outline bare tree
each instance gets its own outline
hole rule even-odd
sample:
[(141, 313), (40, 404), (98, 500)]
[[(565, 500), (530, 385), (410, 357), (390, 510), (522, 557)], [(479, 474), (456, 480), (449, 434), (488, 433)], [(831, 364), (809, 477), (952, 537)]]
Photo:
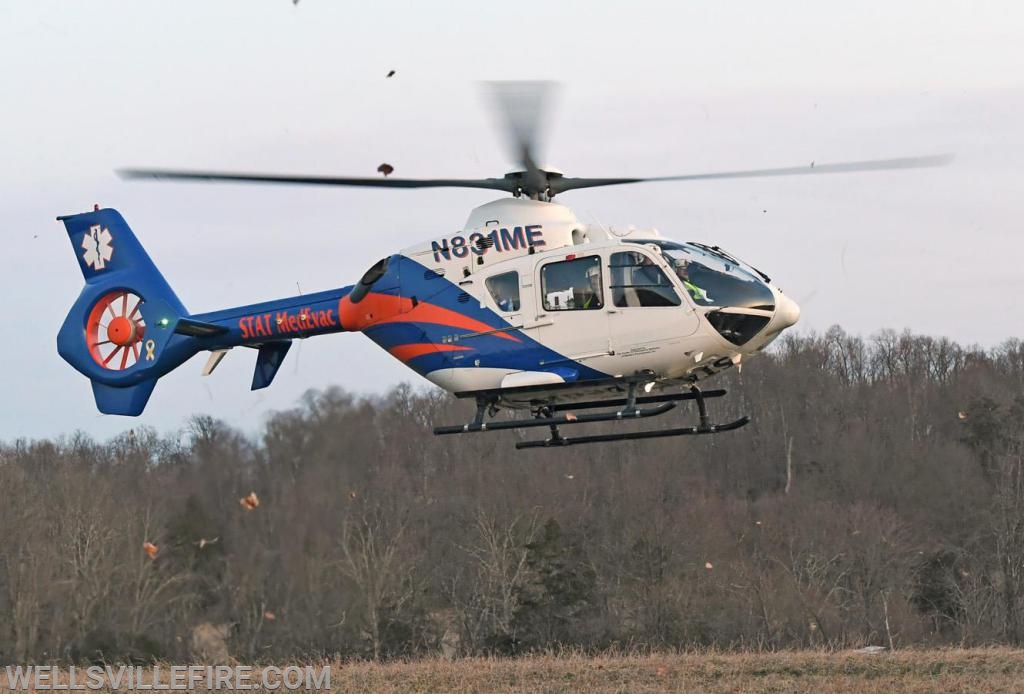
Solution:
[(522, 589), (527, 579), (528, 546), (535, 540), (539, 531), (538, 514), (536, 510), (514, 517), (504, 523), (482, 509), (477, 509), (474, 519), (475, 534), (472, 543), (460, 548), (473, 559), (476, 570), (472, 601), (476, 619), (486, 633), (484, 639), (516, 640), (515, 619)]
[(362, 594), (366, 629), (371, 645), (374, 660), (380, 659), (382, 648), (382, 626), (385, 619), (384, 608), (389, 604), (394, 609), (398, 609), (413, 596), (410, 585), (402, 581), (403, 570), (410, 557), (399, 553), (404, 549), (403, 540), (407, 524), (406, 517), (397, 518), (378, 507), (362, 514), (356, 519), (345, 519), (342, 524), (340, 544), (342, 556), (340, 571), (352, 581)]

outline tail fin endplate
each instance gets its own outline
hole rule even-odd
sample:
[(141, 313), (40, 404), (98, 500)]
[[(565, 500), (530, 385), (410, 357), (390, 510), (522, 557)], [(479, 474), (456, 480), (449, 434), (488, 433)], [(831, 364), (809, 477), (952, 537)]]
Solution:
[(137, 415), (143, 411), (158, 378), (188, 359), (196, 352), (187, 335), (175, 335), (178, 322), (189, 314), (154, 264), (120, 213), (113, 209), (98, 209), (92, 212), (58, 217), (64, 224), (86, 283), (58, 333), (57, 344), (59, 355), (91, 381), (98, 409), (106, 414)]

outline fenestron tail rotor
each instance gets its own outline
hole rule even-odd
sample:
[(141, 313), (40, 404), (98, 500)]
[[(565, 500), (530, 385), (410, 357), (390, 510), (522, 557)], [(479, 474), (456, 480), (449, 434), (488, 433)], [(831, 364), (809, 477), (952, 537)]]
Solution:
[(511, 158), (523, 168), (498, 178), (467, 179), (455, 178), (414, 179), (251, 173), (139, 168), (123, 169), (118, 172), (123, 178), (267, 183), (388, 188), (422, 188), (453, 187), (497, 190), (541, 200), (549, 200), (557, 195), (571, 190), (646, 182), (711, 180), (847, 173), (924, 168), (947, 165), (954, 155), (944, 154), (817, 164), (813, 162), (797, 166), (647, 177), (568, 177), (553, 169), (545, 169), (538, 164), (548, 106), (557, 86), (551, 82), (492, 82), (485, 85), (506, 136)]
[(116, 290), (106, 294), (97, 301), (90, 312), (86, 324), (86, 339), (89, 351), (95, 361), (104, 369), (119, 371), (129, 369), (139, 361), (146, 327), (141, 311), (143, 299), (129, 290)]

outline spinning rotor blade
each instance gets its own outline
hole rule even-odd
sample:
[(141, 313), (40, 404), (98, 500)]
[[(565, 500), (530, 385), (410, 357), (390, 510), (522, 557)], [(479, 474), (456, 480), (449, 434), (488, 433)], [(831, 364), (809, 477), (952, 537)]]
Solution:
[(518, 187), (514, 180), (489, 178), (485, 179), (418, 179), (312, 176), (193, 171), (188, 170), (138, 169), (122, 169), (117, 172), (122, 178), (133, 179), (164, 179), (177, 180), (276, 183), (335, 186), (349, 186), (391, 188), (420, 188), (453, 187), (490, 189), (512, 192)]
[(946, 165), (954, 159), (952, 153), (926, 156), (815, 165), (812, 161), (810, 165), (792, 167), (670, 176), (633, 178), (589, 178), (553, 177), (550, 181), (550, 190), (552, 195), (575, 189), (643, 182), (703, 180), (787, 176), (815, 174), (828, 174), (935, 167)]
[(547, 190), (547, 174), (538, 167), (538, 153), (542, 145), (544, 121), (547, 113), (550, 96), (555, 90), (556, 83), (543, 81), (509, 81), (486, 83), (485, 87), (491, 99), (495, 111), (503, 126), (511, 158), (522, 166), (525, 173), (522, 182), (523, 192), (531, 195)]

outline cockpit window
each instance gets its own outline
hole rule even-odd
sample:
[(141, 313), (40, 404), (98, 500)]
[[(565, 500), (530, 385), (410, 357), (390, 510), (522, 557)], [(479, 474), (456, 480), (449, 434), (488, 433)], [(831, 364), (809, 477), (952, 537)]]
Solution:
[(774, 309), (774, 297), (771, 290), (756, 276), (754, 271), (727, 255), (695, 244), (683, 244), (667, 241), (656, 240), (641, 242), (658, 246), (664, 257), (695, 303), (702, 306), (745, 308), (770, 311)]
[(616, 307), (634, 307), (679, 306), (681, 301), (671, 282), (665, 274), (649, 257), (639, 252), (615, 252), (610, 256), (611, 288), (613, 302)]

